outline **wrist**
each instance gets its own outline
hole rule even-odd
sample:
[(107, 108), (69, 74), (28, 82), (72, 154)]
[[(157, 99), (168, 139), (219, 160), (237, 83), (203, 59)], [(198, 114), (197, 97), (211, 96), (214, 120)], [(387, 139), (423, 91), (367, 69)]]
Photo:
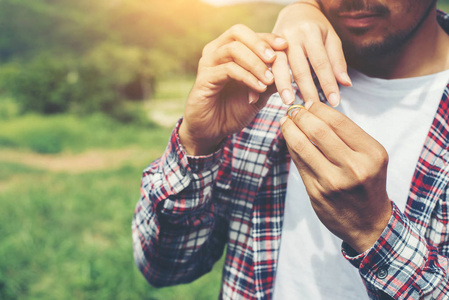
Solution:
[(358, 254), (362, 253), (366, 251), (372, 247), (377, 241), (381, 236), (385, 229), (387, 227), (393, 212), (393, 209), (389, 200), (388, 199), (388, 205), (384, 209), (377, 219), (378, 221), (371, 225), (369, 231), (366, 227), (365, 230), (360, 230), (354, 237), (350, 242), (346, 241)]
[(223, 138), (219, 137), (214, 138), (210, 137), (198, 137), (191, 134), (185, 121), (183, 121), (180, 125), (178, 133), (181, 145), (187, 154), (191, 156), (201, 156), (210, 154), (218, 150), (220, 144)]

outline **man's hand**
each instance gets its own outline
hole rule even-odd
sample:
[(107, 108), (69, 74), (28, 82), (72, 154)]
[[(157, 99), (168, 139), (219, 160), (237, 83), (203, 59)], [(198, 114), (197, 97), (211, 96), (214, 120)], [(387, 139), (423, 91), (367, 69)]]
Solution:
[(287, 117), (282, 119), (282, 131), (293, 160), (298, 169), (309, 195), (312, 206), (322, 223), (332, 232), (360, 253), (370, 248), (377, 240), (388, 223), (392, 208), (386, 192), (386, 179), (388, 156), (384, 148), (380, 144), (344, 115), (323, 103), (307, 103), (308, 110), (304, 109), (294, 110), (291, 119)]
[[(213, 152), (222, 139), (228, 135), (237, 132), (247, 126), (265, 104), (269, 96), (276, 89), (267, 87), (274, 83), (274, 76), (268, 66), (273, 64), (273, 68), (277, 68), (275, 51), (284, 51), (287, 47), (287, 42), (273, 34), (257, 34), (244, 25), (235, 25), (218, 38), (210, 43), (204, 48), (202, 57), (199, 63), (197, 78), (186, 104), (184, 118), (179, 131), (181, 141), (186, 151), (191, 155), (201, 155)], [(285, 68), (281, 68), (280, 77), (286, 73)]]
[[(321, 11), (319, 6), (315, 0), (299, 0), (299, 1), (284, 8), (279, 15), (277, 22), (273, 30), (274, 33), (285, 38), (289, 44), (287, 51), (287, 57), (292, 71), (293, 77), (300, 90), (305, 102), (313, 101), (318, 102), (319, 100), (316, 87), (311, 74), (309, 63), (315, 72), (325, 95), (329, 103), (333, 106), (337, 106), (340, 101), (340, 96), (337, 81), (344, 86), (351, 86), (351, 81), (347, 73), (347, 68), (340, 39), (327, 19)], [(283, 90), (292, 90), (290, 80), (277, 80), (276, 84), (281, 95)]]

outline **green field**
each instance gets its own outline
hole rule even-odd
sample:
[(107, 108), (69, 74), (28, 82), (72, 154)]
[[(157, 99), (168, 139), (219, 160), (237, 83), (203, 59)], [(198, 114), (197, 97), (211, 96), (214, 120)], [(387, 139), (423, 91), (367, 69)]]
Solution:
[[(210, 274), (191, 284), (169, 288), (157, 289), (150, 287), (135, 266), (132, 255), (131, 222), (134, 208), (139, 196), (141, 170), (164, 151), (173, 121), (167, 121), (164, 127), (153, 123), (143, 126), (120, 124), (104, 116), (76, 117), (72, 115), (47, 116), (28, 115), (19, 117), (4, 118), (0, 120), (0, 235), (0, 300), (21, 299), (102, 299), (106, 300), (113, 299), (217, 299), (221, 274), (221, 263)], [(191, 79), (163, 83), (151, 105), (162, 108), (161, 102), (177, 108), (159, 112), (153, 108), (153, 113), (166, 115), (169, 120), (174, 120), (182, 114), (183, 99), (191, 85)]]

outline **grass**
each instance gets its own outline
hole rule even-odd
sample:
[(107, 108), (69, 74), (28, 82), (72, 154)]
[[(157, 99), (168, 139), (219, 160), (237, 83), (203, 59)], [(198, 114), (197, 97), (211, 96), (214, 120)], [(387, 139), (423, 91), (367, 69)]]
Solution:
[[(172, 129), (150, 124), (145, 126), (129, 124), (124, 125), (102, 115), (83, 117), (68, 115), (45, 116), (33, 115), (17, 116), (16, 109), (11, 103), (6, 103), (0, 116), (0, 217), (0, 300), (28, 299), (37, 300), (68, 299), (93, 299), (97, 300), (124, 299), (170, 300), (181, 299), (190, 300), (217, 299), (220, 287), (222, 261), (218, 263), (211, 273), (190, 284), (160, 289), (151, 288), (135, 266), (132, 255), (131, 224), (134, 207), (139, 197), (140, 177), (145, 166), (163, 152)], [(92, 149), (118, 152), (131, 147), (147, 154), (101, 170), (90, 170), (77, 173), (62, 171), (52, 171), (41, 164), (39, 169), (26, 164), (25, 156), (32, 156), (30, 152), (42, 152), (49, 158), (56, 157), (60, 160), (72, 153), (83, 153)], [(163, 83), (159, 89), (158, 98), (150, 104), (170, 102), (182, 108), (183, 102), (191, 86), (191, 80), (179, 83)], [(22, 154), (23, 159), (7, 160), (6, 156), (1, 156), (12, 151)]]
[(438, 8), (442, 10), (447, 13), (449, 13), (449, 1), (440, 1), (438, 4)]
[(132, 256), (131, 235), (130, 227), (133, 210), (138, 197), (140, 168), (125, 166), (119, 169), (73, 175), (51, 172), (25, 167), (19, 164), (7, 163), (0, 163), (0, 183), (9, 183), (0, 194), (0, 275), (0, 299), (137, 299), (214, 299), (218, 296), (221, 269), (218, 265), (211, 276), (207, 276), (191, 284), (172, 288), (156, 289), (149, 286), (135, 267)]
[(62, 115), (46, 116), (29, 114), (24, 116), (0, 120), (0, 146), (10, 148), (27, 149), (41, 153), (58, 153), (64, 151), (77, 152), (81, 152), (91, 148), (120, 148), (132, 145), (139, 145), (144, 148), (156, 145), (166, 144), (170, 131), (159, 127), (155, 125), (140, 126), (132, 124), (125, 125), (99, 114), (86, 117), (80, 117), (72, 115)]

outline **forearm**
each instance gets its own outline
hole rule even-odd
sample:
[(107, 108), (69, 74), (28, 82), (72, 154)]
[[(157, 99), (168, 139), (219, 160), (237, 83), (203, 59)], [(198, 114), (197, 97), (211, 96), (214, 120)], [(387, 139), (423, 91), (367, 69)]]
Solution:
[(210, 156), (201, 158), (188, 158), (180, 147), (179, 140), (175, 131), (166, 152), (144, 172), (142, 179), (141, 196), (136, 208), (133, 223), (133, 236), (134, 254), (137, 265), (149, 282), (155, 286), (164, 286), (188, 282), (193, 280), (210, 270), (214, 262), (221, 256), (226, 238), (226, 220), (218, 215), (217, 208), (212, 200), (214, 180), (216, 179), (220, 160), (220, 151)]

